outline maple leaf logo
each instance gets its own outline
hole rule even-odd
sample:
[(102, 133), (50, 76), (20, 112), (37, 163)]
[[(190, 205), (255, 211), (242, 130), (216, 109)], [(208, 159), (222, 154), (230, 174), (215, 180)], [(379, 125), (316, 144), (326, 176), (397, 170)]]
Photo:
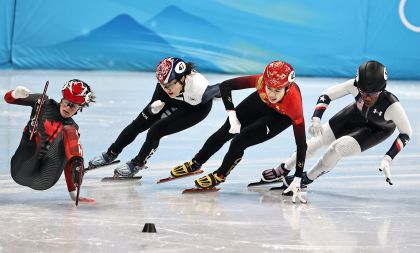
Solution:
[(75, 82), (74, 84), (73, 82), (72, 90), (73, 94), (77, 95), (82, 94), (82, 93), (84, 90), (83, 83), (81, 82)]
[(45, 132), (48, 136), (48, 138), (46, 138), (50, 140), (50, 142), (56, 138), (58, 133), (61, 132), (62, 126), (62, 125), (60, 122), (50, 121), (46, 119), (43, 124), (44, 126)]

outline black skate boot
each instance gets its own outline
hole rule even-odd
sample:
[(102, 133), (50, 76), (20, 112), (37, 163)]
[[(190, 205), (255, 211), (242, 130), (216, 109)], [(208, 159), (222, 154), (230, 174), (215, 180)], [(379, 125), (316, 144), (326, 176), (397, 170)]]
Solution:
[[(307, 185), (311, 184), (313, 181), (314, 180), (310, 180), (307, 176), (307, 172), (303, 172), (302, 174), (301, 185), (302, 190), (303, 188), (307, 188)], [(290, 185), (292, 182), (294, 178), (295, 177), (291, 175), (286, 177), (285, 176), (285, 180), (288, 185)]]

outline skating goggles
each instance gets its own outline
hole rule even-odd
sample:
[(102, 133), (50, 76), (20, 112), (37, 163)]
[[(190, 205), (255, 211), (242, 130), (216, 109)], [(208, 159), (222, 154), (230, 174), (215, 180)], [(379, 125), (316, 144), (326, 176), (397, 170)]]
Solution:
[(64, 104), (62, 105), (66, 107), (67, 106), (71, 108), (72, 109), (80, 109), (81, 107), (81, 105), (71, 102), (66, 99), (63, 98), (61, 101), (62, 104)]
[(175, 79), (174, 79), (168, 83), (165, 84), (161, 84), (162, 87), (166, 89), (169, 89), (174, 85), (179, 82), (180, 82), (179, 80)]
[(358, 88), (360, 94), (362, 95), (360, 96), (378, 97), (382, 92), (383, 91), (369, 92), (365, 92), (359, 89)]

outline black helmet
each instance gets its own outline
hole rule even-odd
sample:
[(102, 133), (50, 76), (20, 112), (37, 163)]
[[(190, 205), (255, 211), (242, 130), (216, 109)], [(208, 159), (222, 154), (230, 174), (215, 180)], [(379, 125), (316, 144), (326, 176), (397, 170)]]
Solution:
[(356, 76), (355, 83), (358, 88), (362, 91), (367, 92), (372, 92), (381, 91), (385, 89), (387, 82), (387, 71), (384, 65), (377, 61), (367, 61), (359, 66)]

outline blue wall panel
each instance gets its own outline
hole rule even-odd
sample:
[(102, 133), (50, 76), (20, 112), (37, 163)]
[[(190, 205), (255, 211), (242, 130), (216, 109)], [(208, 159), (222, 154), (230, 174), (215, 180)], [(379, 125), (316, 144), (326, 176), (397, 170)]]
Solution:
[(0, 7), (0, 28), (1, 26), (0, 35), (0, 68), (9, 67), (11, 66), (11, 51), (12, 29), (13, 25), (14, 15), (15, 0), (2, 0)]
[[(416, 11), (420, 10), (420, 1), (390, 1), (386, 4), (381, 0), (325, 0), (321, 1), (303, 0), (289, 0), (207, 1), (167, 0), (145, 1), (115, 0), (66, 1), (44, 0), (23, 1), (17, 0), (13, 47), (13, 65), (17, 68), (94, 69), (138, 70), (152, 71), (160, 59), (170, 55), (182, 57), (186, 60), (195, 62), (202, 71), (249, 74), (261, 72), (267, 63), (276, 59), (286, 60), (294, 66), (298, 75), (313, 76), (353, 76), (358, 65), (367, 59), (377, 59), (387, 65), (391, 78), (420, 79), (420, 30), (420, 18)], [(405, 5), (404, 11), (399, 12), (400, 5)], [(404, 17), (412, 27), (404, 23)]]
[[(379, 60), (385, 63), (390, 77), (397, 77), (401, 79), (420, 79), (420, 1), (404, 1), (390, 1), (385, 4), (369, 5), (368, 35), (366, 43), (366, 57)], [(404, 24), (402, 19), (407, 19)], [(399, 13), (399, 6), (401, 9)]]

